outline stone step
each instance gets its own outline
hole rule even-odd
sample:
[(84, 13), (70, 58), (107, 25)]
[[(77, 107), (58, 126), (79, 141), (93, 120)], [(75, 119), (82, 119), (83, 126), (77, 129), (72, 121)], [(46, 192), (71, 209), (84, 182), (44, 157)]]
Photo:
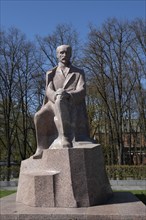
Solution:
[(55, 205), (54, 192), (54, 188), (55, 176), (59, 174), (59, 171), (47, 171), (41, 170), (39, 171), (31, 171), (23, 172), (20, 174), (21, 176), (17, 191), (17, 197), (15, 201), (25, 203), (23, 204), (39, 207), (54, 207)]

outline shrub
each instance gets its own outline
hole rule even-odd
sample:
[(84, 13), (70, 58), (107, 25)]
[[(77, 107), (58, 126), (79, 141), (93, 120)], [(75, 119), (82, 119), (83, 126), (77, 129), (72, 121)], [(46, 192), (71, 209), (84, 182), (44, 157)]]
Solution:
[(0, 181), (3, 181), (7, 179), (7, 174), (9, 169), (10, 173), (10, 179), (16, 178), (20, 177), (19, 176), (20, 167), (18, 166), (12, 166), (9, 168), (5, 166), (1, 166), (0, 169)]
[(126, 179), (130, 178), (135, 179), (146, 179), (146, 166), (140, 165), (141, 166), (127, 165), (113, 165), (111, 166), (106, 166), (107, 176), (108, 174), (109, 179)]

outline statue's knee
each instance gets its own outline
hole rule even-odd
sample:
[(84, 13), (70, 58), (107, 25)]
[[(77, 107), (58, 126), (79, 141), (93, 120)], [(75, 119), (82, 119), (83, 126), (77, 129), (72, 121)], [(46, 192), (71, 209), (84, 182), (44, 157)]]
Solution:
[(34, 116), (34, 120), (35, 122), (39, 120), (38, 119), (40, 118), (40, 113), (38, 112), (36, 112)]
[(42, 107), (39, 111), (35, 113), (34, 118), (34, 122), (37, 122), (43, 119), (44, 121), (46, 117), (46, 116), (48, 113), (48, 109), (45, 105), (44, 107)]

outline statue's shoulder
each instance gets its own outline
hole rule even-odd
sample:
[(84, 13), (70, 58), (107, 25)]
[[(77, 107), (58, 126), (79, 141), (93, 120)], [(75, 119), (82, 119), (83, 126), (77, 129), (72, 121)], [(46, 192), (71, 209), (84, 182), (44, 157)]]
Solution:
[(52, 69), (47, 71), (46, 74), (47, 75), (53, 75), (51, 74), (55, 73), (57, 66)]
[(72, 65), (71, 66), (72, 71), (77, 72), (84, 75), (84, 70), (76, 66)]

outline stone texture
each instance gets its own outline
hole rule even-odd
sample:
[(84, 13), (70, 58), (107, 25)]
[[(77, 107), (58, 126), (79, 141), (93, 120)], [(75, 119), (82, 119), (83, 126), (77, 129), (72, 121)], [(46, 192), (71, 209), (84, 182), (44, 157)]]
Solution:
[(17, 202), (21, 202), (33, 206), (60, 207), (86, 207), (104, 203), (109, 199), (112, 194), (112, 192), (105, 170), (103, 156), (101, 146), (92, 144), (86, 144), (84, 145), (79, 145), (73, 148), (55, 149), (48, 149), (43, 151), (43, 155), (41, 159), (33, 159), (32, 157), (22, 162), (21, 167), (18, 187), (17, 196)]
[(102, 152), (102, 147), (98, 146), (93, 147), (93, 145), (87, 145), (87, 148), (85, 148), (80, 146), (80, 148), (72, 149), (69, 151), (70, 155), (70, 162), (72, 179), (73, 189), (75, 197), (76, 200), (79, 207), (90, 206), (100, 204), (106, 202), (109, 197), (110, 197), (112, 192), (111, 191), (110, 185), (106, 175), (104, 163), (104, 160)]
[[(58, 172), (37, 172), (27, 171), (26, 173), (24, 172), (23, 171), (20, 175), (20, 180), (19, 184), (17, 200), (27, 205), (41, 207), (53, 207), (55, 206), (54, 201), (54, 187), (53, 187), (55, 180), (56, 175), (58, 175)], [(25, 189), (25, 194), (24, 192)]]
[(146, 220), (146, 209), (145, 205), (136, 198), (133, 194), (124, 192), (117, 192), (119, 193), (114, 193), (113, 197), (108, 201), (106, 205), (101, 205), (89, 207), (85, 208), (86, 207), (80, 208), (58, 208), (32, 207), (19, 203), (15, 202), (15, 194), (0, 199), (1, 214), (0, 219), (3, 220)]

